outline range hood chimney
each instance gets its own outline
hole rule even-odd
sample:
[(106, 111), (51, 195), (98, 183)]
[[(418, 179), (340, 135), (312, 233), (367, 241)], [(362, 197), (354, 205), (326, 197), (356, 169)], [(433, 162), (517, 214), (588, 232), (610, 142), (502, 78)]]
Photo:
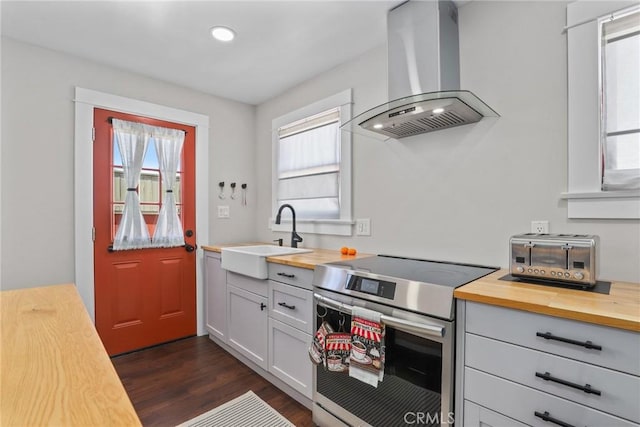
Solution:
[(342, 126), (345, 130), (375, 136), (379, 134), (396, 139), (478, 122), (482, 117), (500, 116), (471, 92), (460, 90), (459, 67), (458, 12), (454, 3), (448, 0), (432, 1), (415, 0), (406, 2), (389, 11), (387, 19), (388, 55), (388, 94), (391, 101), (365, 112)]

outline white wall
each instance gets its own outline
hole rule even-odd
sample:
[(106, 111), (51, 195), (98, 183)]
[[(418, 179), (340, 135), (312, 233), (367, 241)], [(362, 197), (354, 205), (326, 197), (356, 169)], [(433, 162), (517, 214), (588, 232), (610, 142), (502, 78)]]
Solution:
[[(2, 258), (1, 288), (8, 289), (74, 281), (73, 189), (74, 87), (78, 86), (204, 114), (210, 117), (209, 143), (210, 229), (209, 242), (254, 240), (255, 236), (255, 213), (252, 207), (255, 203), (254, 139), (255, 107), (205, 94), (2, 37), (2, 171), (1, 212)], [(231, 219), (217, 220), (217, 185), (218, 181), (248, 183), (249, 188), (248, 207), (240, 207), (240, 199), (223, 201), (231, 207)]]
[[(345, 245), (355, 247), (362, 252), (379, 253), (503, 266), (508, 266), (508, 240), (511, 235), (529, 230), (531, 220), (550, 220), (550, 232), (596, 234), (600, 236), (599, 277), (640, 282), (640, 222), (636, 220), (567, 220), (567, 203), (559, 198), (567, 184), (567, 95), (566, 36), (560, 33), (565, 24), (566, 2), (503, 2), (473, 1), (460, 8), (461, 87), (474, 92), (503, 116), (496, 120), (484, 120), (477, 124), (390, 142), (381, 142), (355, 135), (353, 150), (353, 209), (355, 218), (371, 218), (372, 237), (344, 238), (304, 234), (304, 245), (337, 249)], [(386, 47), (382, 46), (350, 62), (329, 71), (259, 106), (256, 121), (258, 202), (257, 224), (258, 238), (267, 241), (287, 234), (271, 232), (266, 225), (271, 211), (270, 185), (271, 119), (352, 86), (354, 95), (354, 115), (386, 101)]]

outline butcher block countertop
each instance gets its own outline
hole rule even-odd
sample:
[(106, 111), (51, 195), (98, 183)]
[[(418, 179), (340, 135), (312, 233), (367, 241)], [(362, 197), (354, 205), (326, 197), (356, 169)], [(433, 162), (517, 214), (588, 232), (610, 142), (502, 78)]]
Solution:
[[(342, 255), (339, 250), (319, 249), (307, 248), (314, 252), (266, 257), (267, 262), (275, 263), (308, 269), (314, 269), (316, 265), (332, 262), (342, 261), (346, 261), (373, 256), (372, 254), (364, 254), (358, 253), (352, 256), (346, 255)], [(228, 244), (208, 246), (203, 246), (204, 250), (216, 252), (221, 252), (223, 247), (227, 247), (253, 245), (259, 245), (265, 243), (249, 243), (245, 244)]]
[(550, 286), (498, 280), (508, 274), (508, 270), (503, 269), (456, 289), (454, 294), (456, 298), (553, 316), (634, 331), (640, 331), (640, 283), (612, 282), (609, 295), (594, 292)]
[(68, 426), (141, 426), (140, 421), (86, 311), (74, 285), (67, 284), (0, 292), (1, 316), (0, 426), (38, 426), (45, 425)]

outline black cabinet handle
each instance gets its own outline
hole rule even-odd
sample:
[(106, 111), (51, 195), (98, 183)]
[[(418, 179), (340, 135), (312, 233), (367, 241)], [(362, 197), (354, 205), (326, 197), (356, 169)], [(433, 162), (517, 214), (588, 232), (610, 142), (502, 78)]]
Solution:
[(546, 381), (549, 381), (561, 384), (570, 387), (581, 390), (588, 394), (594, 394), (599, 396), (601, 395), (601, 391), (594, 389), (588, 384), (584, 385), (584, 386), (564, 380), (554, 377), (548, 372), (543, 373), (536, 372), (535, 375), (536, 377), (541, 378)]
[(267, 306), (266, 304), (262, 303), (261, 302), (260, 307), (261, 311), (263, 311)]
[(293, 274), (291, 274), (280, 272), (276, 274), (279, 276), (281, 276), (289, 278), (293, 278), (296, 276)]
[(602, 350), (602, 346), (594, 344), (590, 341), (583, 342), (561, 337), (552, 335), (550, 332), (542, 333), (537, 331), (536, 336), (541, 337), (548, 340), (553, 340), (562, 342), (570, 344), (584, 347), (588, 349), (592, 349), (600, 351)]
[(557, 425), (564, 427), (574, 427), (574, 426), (570, 424), (554, 418), (550, 416), (549, 412), (547, 410), (543, 413), (536, 411), (535, 410), (534, 414), (535, 416), (540, 418), (546, 422), (550, 422)]
[(295, 305), (289, 305), (284, 302), (279, 302), (278, 305), (286, 308), (291, 310), (295, 310)]

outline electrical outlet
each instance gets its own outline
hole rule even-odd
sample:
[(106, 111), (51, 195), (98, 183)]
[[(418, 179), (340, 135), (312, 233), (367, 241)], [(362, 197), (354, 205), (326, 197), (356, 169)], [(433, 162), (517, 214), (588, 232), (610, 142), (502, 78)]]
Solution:
[(365, 218), (363, 219), (357, 219), (356, 222), (356, 235), (366, 236), (370, 236), (371, 234), (371, 223), (370, 218)]
[(531, 232), (533, 233), (544, 234), (548, 234), (549, 232), (549, 221), (544, 220), (541, 220), (537, 221), (532, 221), (531, 224)]
[(230, 210), (229, 206), (225, 206), (218, 206), (218, 218), (229, 218), (230, 216)]

